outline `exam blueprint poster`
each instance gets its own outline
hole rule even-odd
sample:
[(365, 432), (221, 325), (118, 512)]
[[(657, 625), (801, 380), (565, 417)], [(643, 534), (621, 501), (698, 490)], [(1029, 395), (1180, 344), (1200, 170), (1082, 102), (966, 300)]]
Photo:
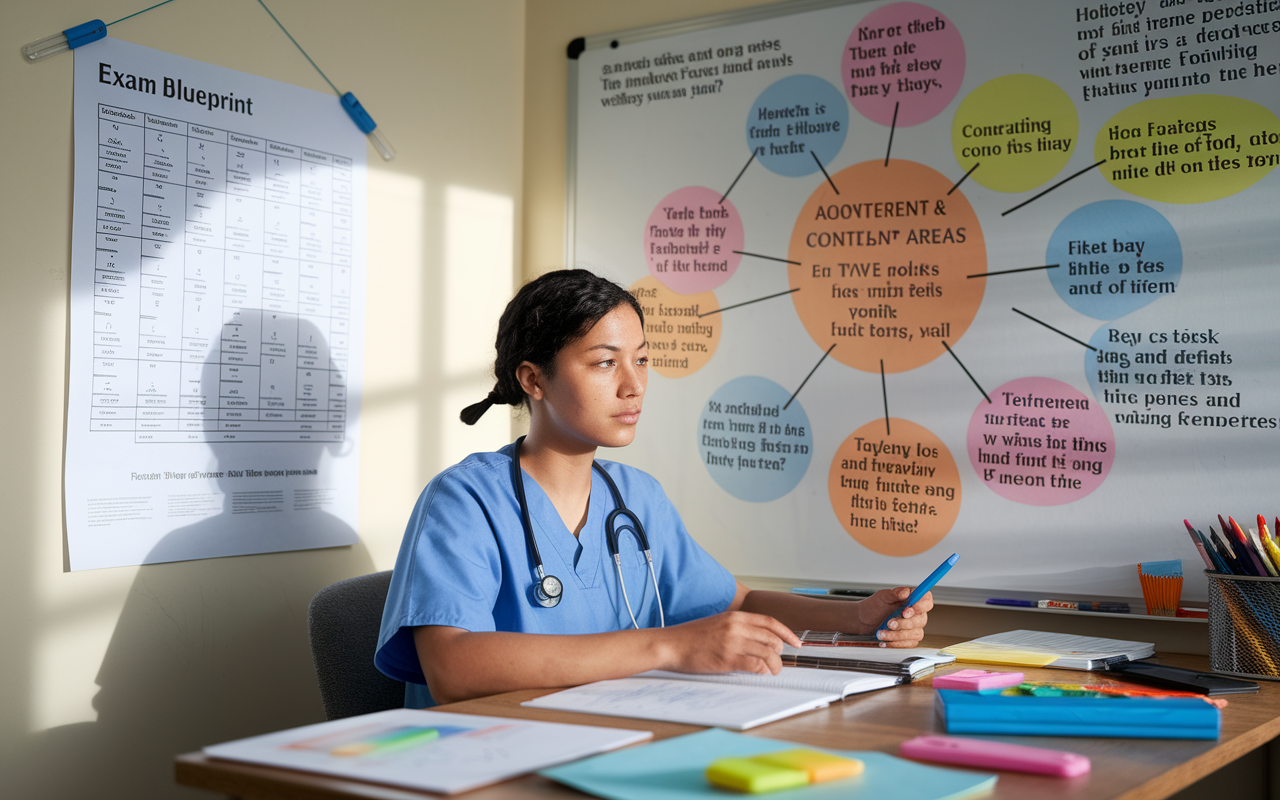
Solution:
[(1188, 598), (1204, 598), (1203, 565), (1181, 524), (1185, 517), (1205, 531), (1221, 512), (1249, 527), (1257, 514), (1280, 515), (1275, 489), (1280, 447), (1280, 272), (1276, 208), (1280, 207), (1280, 2), (939, 0), (850, 3), (664, 36), (591, 40), (578, 61), (574, 260), (630, 286), (645, 308), (653, 378), (637, 443), (612, 455), (656, 474), (698, 540), (737, 574), (820, 580), (913, 584), (953, 551), (962, 556), (946, 582), (954, 586), (1136, 597), (1138, 562), (1182, 557)]
[(65, 508), (70, 564), (75, 570), (356, 543), (359, 419), (364, 320), (366, 229), (365, 140), (333, 97), (108, 38), (75, 50), (75, 178), (72, 239), (70, 373), (65, 472)]

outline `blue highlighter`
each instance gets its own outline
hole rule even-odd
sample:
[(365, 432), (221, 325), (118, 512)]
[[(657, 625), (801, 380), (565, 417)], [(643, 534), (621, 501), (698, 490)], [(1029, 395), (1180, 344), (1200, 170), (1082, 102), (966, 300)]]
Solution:
[(929, 592), (954, 565), (958, 559), (958, 554), (953, 554), (943, 562), (922, 582), (914, 589), (900, 608), (884, 620), (877, 630), (887, 630), (888, 622), (900, 616), (903, 610), (913, 605)]

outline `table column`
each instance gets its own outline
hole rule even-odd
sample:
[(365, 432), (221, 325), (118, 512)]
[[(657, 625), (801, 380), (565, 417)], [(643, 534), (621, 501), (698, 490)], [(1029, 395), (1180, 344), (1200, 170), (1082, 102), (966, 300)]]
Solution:
[(99, 104), (98, 113), (99, 160), (94, 283), (93, 347), (94, 352), (90, 431), (135, 431), (137, 409), (137, 376), (139, 293), (141, 256), (144, 130), (141, 113)]
[(333, 204), (332, 193), (333, 169), (331, 155), (303, 148), (301, 170), (300, 264), (299, 287), (299, 353), (296, 404), (301, 412), (314, 415), (314, 431), (305, 435), (316, 440), (332, 440), (328, 434), (330, 365), (329, 345), (331, 305)]
[(225, 169), (227, 158), (227, 132), (190, 123), (187, 130), (186, 172), (189, 185), (185, 225), (184, 301), (182, 339), (182, 391), (179, 410), (178, 441), (209, 441), (216, 430), (219, 407), (219, 365), (221, 353), (222, 293), (215, 288), (224, 280), (222, 240), (217, 205), (225, 194), (219, 193), (213, 179), (220, 168)]
[(181, 351), (183, 299), (183, 264), (182, 223), (186, 200), (186, 123), (146, 113), (144, 123), (144, 167), (140, 302), (138, 321), (138, 416), (134, 441), (154, 443), (174, 440), (177, 429), (181, 390)]
[(353, 163), (351, 159), (335, 156), (333, 178), (332, 308), (330, 326), (330, 349), (329, 432), (334, 441), (344, 440), (347, 416), (347, 370), (348, 366), (351, 304), (354, 196), (353, 181)]

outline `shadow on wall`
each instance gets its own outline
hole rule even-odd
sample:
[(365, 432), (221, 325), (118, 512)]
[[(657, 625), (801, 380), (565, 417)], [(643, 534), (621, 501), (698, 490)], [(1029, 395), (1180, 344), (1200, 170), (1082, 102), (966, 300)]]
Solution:
[[(325, 720), (311, 662), (306, 621), (307, 605), (316, 591), (333, 582), (375, 570), (365, 545), (178, 561), (201, 554), (272, 550), (352, 541), (355, 534), (346, 522), (325, 510), (323, 488), (313, 476), (289, 485), (302, 490), (313, 508), (279, 514), (297, 495), (286, 488), (283, 502), (248, 502), (242, 493), (263, 488), (258, 482), (222, 478), (217, 483), (223, 497), (222, 511), (172, 531), (156, 544), (134, 581), (97, 676), (96, 721), (56, 727), (34, 735), (25, 760), (39, 784), (21, 787), (15, 796), (27, 798), (84, 798), (87, 787), (99, 787), (93, 796), (107, 798), (209, 797), (208, 793), (184, 789), (173, 783), (172, 756), (217, 742)], [(292, 368), (271, 374), (268, 363), (250, 373), (248, 384), (227, 382), (222, 362), (244, 342), (250, 351), (271, 338), (271, 316), (248, 310), (222, 327), (223, 353), (212, 352), (201, 371), (200, 394), (207, 398), (251, 397), (292, 396), (300, 407), (329, 397), (328, 369)], [(326, 457), (342, 456), (343, 442), (293, 442), (273, 446), (271, 459), (287, 460), (291, 469), (317, 468)], [(211, 443), (213, 472), (261, 465), (261, 446), (249, 446), (258, 456), (246, 455), (245, 442)], [(290, 317), (297, 331), (298, 357), (328, 366), (327, 339), (308, 320)], [(319, 343), (308, 359), (306, 342)]]

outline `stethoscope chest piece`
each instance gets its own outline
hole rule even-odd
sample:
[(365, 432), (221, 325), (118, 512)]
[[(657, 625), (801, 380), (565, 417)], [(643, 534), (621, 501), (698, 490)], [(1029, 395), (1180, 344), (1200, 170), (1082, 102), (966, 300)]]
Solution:
[(540, 579), (535, 586), (536, 599), (541, 606), (548, 608), (555, 607), (563, 597), (563, 584), (555, 575), (544, 575), (540, 565), (537, 570)]

